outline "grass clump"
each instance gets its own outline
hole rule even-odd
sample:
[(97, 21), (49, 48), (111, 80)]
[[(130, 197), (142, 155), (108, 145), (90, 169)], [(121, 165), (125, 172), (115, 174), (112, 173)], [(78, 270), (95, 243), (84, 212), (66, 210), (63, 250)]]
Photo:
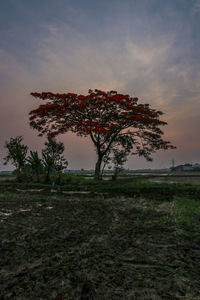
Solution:
[(147, 184), (148, 185), (152, 184), (151, 183), (148, 179), (144, 178), (142, 178), (138, 177), (137, 179), (137, 177), (133, 179), (133, 184), (136, 185), (142, 185), (140, 184), (145, 185)]

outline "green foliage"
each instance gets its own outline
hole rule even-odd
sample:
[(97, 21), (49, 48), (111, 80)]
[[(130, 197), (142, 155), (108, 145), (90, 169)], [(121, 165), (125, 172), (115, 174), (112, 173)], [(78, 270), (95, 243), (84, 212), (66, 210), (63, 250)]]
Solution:
[(46, 148), (43, 151), (42, 149), (42, 154), (52, 158), (53, 162), (53, 166), (55, 170), (56, 171), (58, 172), (66, 169), (68, 165), (68, 163), (64, 157), (63, 158), (62, 154), (64, 151), (64, 144), (61, 142), (56, 142), (55, 138), (51, 138), (48, 142), (45, 143)]
[[(84, 183), (85, 180), (83, 176), (78, 176), (71, 174), (63, 174), (59, 173), (61, 174), (54, 174), (50, 175), (50, 183), (55, 182), (56, 185), (68, 186), (72, 184), (77, 185)], [(92, 182), (95, 180), (91, 180)]]
[(61, 181), (61, 177), (62, 171), (66, 169), (68, 165), (68, 163), (66, 159), (62, 156), (62, 154), (64, 151), (64, 144), (61, 142), (57, 143), (54, 137), (47, 142), (45, 144), (46, 148), (43, 150), (42, 151), (42, 161), (44, 165), (46, 172), (46, 182), (49, 182), (50, 180), (50, 174), (57, 174), (59, 179), (56, 179), (60, 182)]
[(18, 174), (17, 170), (16, 169), (12, 171), (12, 175), (15, 176), (19, 175)]
[(17, 181), (22, 183), (23, 182), (32, 182), (33, 180), (32, 176), (26, 176), (28, 175), (24, 172), (23, 172), (19, 174), (18, 173), (17, 180)]
[(133, 180), (133, 184), (135, 185), (139, 185), (143, 184), (141, 185), (146, 184), (144, 185), (149, 184), (147, 185), (152, 184), (150, 181), (144, 178), (134, 178)]
[[(167, 184), (147, 183), (146, 180), (142, 182), (135, 184), (130, 182), (126, 182), (119, 180), (115, 182), (110, 181), (88, 180), (83, 180), (79, 179), (79, 176), (75, 176), (70, 174), (62, 174), (60, 183), (55, 175), (51, 175), (50, 182), (55, 181), (56, 185), (55, 190), (59, 185), (61, 190), (72, 191), (88, 191), (96, 193), (106, 193), (108, 197), (115, 197), (121, 195), (133, 198), (142, 197), (146, 199), (151, 199), (159, 202), (166, 201), (173, 202), (174, 197), (178, 196), (195, 199), (196, 201), (200, 201), (200, 186), (196, 185), (182, 184), (178, 183), (174, 184)], [(34, 184), (33, 182), (20, 183), (30, 189)], [(6, 191), (9, 187), (14, 188), (15, 184), (10, 182), (7, 186)], [(0, 182), (0, 189), (6, 185), (2, 182)], [(51, 184), (48, 184), (48, 190), (51, 191)], [(39, 181), (44, 183), (46, 182), (41, 180)]]
[(30, 151), (30, 155), (26, 158), (28, 147), (22, 144), (21, 143), (23, 139), (21, 136), (15, 138), (11, 138), (10, 142), (6, 142), (5, 147), (8, 151), (7, 155), (4, 159), (5, 161), (4, 166), (10, 161), (17, 169), (13, 171), (13, 175), (17, 177), (16, 178), (18, 182), (29, 182), (33, 181), (39, 182), (41, 181), (42, 183), (50, 181), (50, 175), (56, 175), (55, 181), (56, 179), (57, 184), (64, 184), (65, 180), (62, 176), (62, 171), (66, 169), (68, 165), (67, 161), (62, 155), (64, 148), (63, 142), (57, 143), (54, 138), (45, 143), (46, 148), (42, 150), (42, 160), (39, 156), (37, 151)]
[[(127, 160), (128, 155), (130, 152), (132, 147), (130, 142), (128, 138), (126, 137), (118, 137), (117, 143), (113, 143), (109, 150), (104, 157), (103, 160), (104, 165), (102, 171), (101, 175), (103, 175), (103, 173), (105, 166), (109, 164), (112, 160), (112, 162), (114, 165), (114, 173), (112, 177), (112, 180), (116, 181), (118, 177), (120, 172), (121, 172), (124, 170), (123, 166), (124, 164)], [(113, 151), (113, 157), (110, 157), (110, 156)], [(119, 142), (120, 140), (121, 144), (120, 146)], [(111, 167), (110, 165), (109, 170)]]
[(34, 177), (33, 174), (34, 172), (32, 168), (29, 164), (25, 164), (25, 165), (22, 169), (21, 180), (25, 182), (29, 182), (33, 181), (32, 182), (34, 181)]
[(70, 174), (66, 174), (68, 175), (65, 175), (65, 183), (67, 184), (71, 184), (75, 183), (73, 184), (79, 183), (84, 180), (84, 177), (82, 176), (78, 176)]
[(176, 196), (174, 199), (177, 209), (178, 216), (179, 222), (180, 220), (185, 228), (185, 229), (190, 230), (195, 226), (199, 226), (196, 222), (196, 220), (200, 213), (199, 201), (197, 201), (191, 197)]
[(30, 151), (30, 155), (27, 159), (28, 165), (32, 171), (33, 172), (35, 173), (36, 179), (38, 183), (40, 181), (39, 176), (41, 173), (42, 175), (43, 167), (42, 161), (39, 157), (37, 151), (36, 152)]
[(33, 173), (33, 171), (30, 165), (26, 164), (22, 167), (20, 174), (18, 170), (14, 170), (12, 173), (16, 178), (17, 182), (34, 182)]
[(44, 165), (44, 167), (46, 171), (46, 172), (53, 173), (55, 172), (54, 164), (54, 160), (53, 157), (52, 157), (48, 154), (42, 153), (42, 161)]

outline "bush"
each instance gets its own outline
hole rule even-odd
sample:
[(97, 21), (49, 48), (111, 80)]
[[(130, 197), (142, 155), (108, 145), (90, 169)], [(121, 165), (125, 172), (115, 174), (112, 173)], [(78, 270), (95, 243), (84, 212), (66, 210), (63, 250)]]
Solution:
[(56, 185), (61, 185), (76, 184), (74, 185), (82, 183), (84, 181), (84, 177), (82, 176), (78, 176), (70, 174), (62, 174), (60, 175), (53, 175), (50, 177), (50, 181), (52, 182), (54, 181)]
[(16, 178), (16, 181), (20, 183), (26, 183), (33, 182), (33, 180), (32, 176), (30, 176), (25, 173), (20, 173), (22, 174), (18, 174)]
[(14, 170), (12, 173), (12, 175), (16, 177), (16, 181), (21, 183), (24, 182), (31, 182), (33, 181), (33, 177), (29, 169), (25, 168), (24, 167), (22, 171), (20, 174), (18, 170)]
[(145, 184), (150, 184), (152, 183), (148, 180), (144, 178), (136, 178), (134, 179), (133, 180), (133, 184), (138, 185), (143, 184), (147, 185)]
[(81, 176), (77, 176), (69, 174), (67, 175), (65, 175), (65, 183), (68, 184), (77, 184), (81, 183), (82, 179), (83, 180), (85, 179)]
[(54, 176), (50, 176), (50, 182), (55, 182), (56, 185), (64, 185), (65, 183), (65, 179), (63, 175), (58, 175), (56, 176), (55, 174)]

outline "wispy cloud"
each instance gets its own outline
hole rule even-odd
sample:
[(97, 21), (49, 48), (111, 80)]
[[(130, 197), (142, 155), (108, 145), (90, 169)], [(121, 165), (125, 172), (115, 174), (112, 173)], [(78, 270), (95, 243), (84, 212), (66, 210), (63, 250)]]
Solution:
[[(29, 128), (28, 121), (28, 112), (41, 102), (32, 98), (29, 94), (34, 91), (71, 92), (82, 94), (87, 94), (89, 89), (97, 88), (106, 91), (112, 90), (138, 97), (141, 103), (149, 103), (154, 108), (165, 112), (163, 119), (170, 124), (163, 129), (165, 133), (165, 138), (170, 140), (179, 147), (190, 147), (190, 155), (197, 155), (196, 149), (200, 150), (200, 143), (197, 139), (200, 122), (198, 117), (200, 106), (200, 60), (195, 46), (199, 43), (198, 37), (194, 35), (193, 29), (198, 23), (198, 19), (190, 22), (184, 18), (184, 10), (174, 10), (173, 2), (162, 4), (158, 2), (160, 6), (152, 9), (153, 1), (147, 2), (135, 1), (134, 11), (130, 1), (123, 2), (117, 1), (116, 5), (104, 3), (108, 6), (106, 12), (100, 7), (102, 14), (101, 19), (94, 6), (88, 6), (88, 10), (82, 7), (70, 5), (64, 7), (62, 0), (57, 8), (57, 12), (65, 11), (66, 17), (52, 20), (45, 13), (45, 6), (41, 5), (41, 14), (45, 14), (43, 19), (38, 19), (37, 30), (31, 27), (24, 28), (23, 35), (20, 35), (22, 25), (8, 26), (3, 35), (5, 42), (0, 50), (0, 76), (1, 94), (0, 127), (5, 128), (1, 136), (1, 145), (8, 136), (25, 134), (26, 140), (32, 146), (41, 147), (42, 139), (36, 137), (37, 133)], [(90, 159), (95, 162), (95, 154), (91, 143), (91, 154), (88, 158), (88, 146), (89, 140), (78, 138), (71, 134), (60, 137), (71, 150), (70, 159), (76, 167), (84, 160), (88, 166), (92, 167)], [(130, 166), (141, 166), (141, 160), (135, 157), (129, 160)], [(169, 159), (170, 155), (165, 153), (156, 155), (157, 160)], [(193, 7), (200, 7), (200, 1), (193, 2)], [(52, 13), (53, 9), (52, 2), (47, 12)], [(77, 143), (82, 145), (81, 155)], [(182, 157), (189, 158), (184, 151)], [(24, 7), (24, 11), (29, 12), (28, 7)], [(98, 26), (94, 25), (97, 19)], [(147, 165), (143, 159), (142, 164)], [(14, 41), (20, 40), (21, 44)], [(83, 158), (78, 159), (79, 154)]]
[(196, 13), (200, 13), (200, 1), (199, 0), (195, 0), (193, 6), (193, 12)]

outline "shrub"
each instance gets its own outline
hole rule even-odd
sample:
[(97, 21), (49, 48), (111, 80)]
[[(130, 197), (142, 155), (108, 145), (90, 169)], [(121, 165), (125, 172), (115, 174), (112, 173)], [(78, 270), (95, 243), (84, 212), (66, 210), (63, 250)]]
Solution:
[(80, 176), (76, 176), (71, 174), (67, 174), (66, 176), (65, 174), (65, 178), (64, 180), (65, 184), (80, 184), (82, 180), (83, 182), (84, 178), (85, 177)]
[(133, 179), (133, 184), (137, 185), (144, 184), (152, 184), (148, 179), (142, 178), (137, 178)]

